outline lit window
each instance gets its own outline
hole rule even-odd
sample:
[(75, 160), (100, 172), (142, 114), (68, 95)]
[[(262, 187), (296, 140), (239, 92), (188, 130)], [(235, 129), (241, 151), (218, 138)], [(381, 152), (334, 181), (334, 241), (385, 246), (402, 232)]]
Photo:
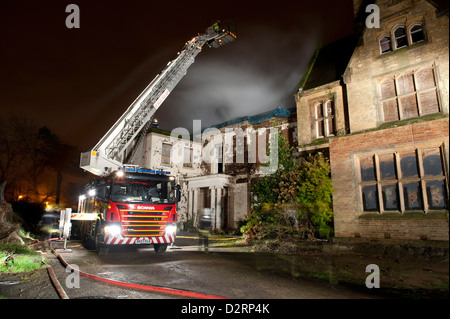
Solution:
[(396, 49), (403, 48), (401, 47), (406, 47), (408, 44), (406, 33), (406, 31), (404, 27), (398, 27), (394, 32), (395, 41)]
[(316, 138), (321, 138), (331, 136), (335, 134), (335, 128), (334, 117), (335, 119), (334, 110), (334, 104), (332, 100), (326, 100), (315, 104), (314, 107), (315, 122), (316, 124), (315, 129), (316, 127)]
[(325, 135), (324, 125), (323, 108), (323, 104), (321, 103), (317, 103), (315, 106), (315, 111), (316, 131), (316, 137), (319, 138), (324, 137)]
[(381, 53), (391, 52), (392, 51), (391, 40), (389, 36), (385, 36), (380, 39), (380, 45)]
[(414, 25), (410, 30), (411, 40), (411, 44), (412, 44), (426, 40), (425, 39), (425, 38), (423, 30), (422, 25)]

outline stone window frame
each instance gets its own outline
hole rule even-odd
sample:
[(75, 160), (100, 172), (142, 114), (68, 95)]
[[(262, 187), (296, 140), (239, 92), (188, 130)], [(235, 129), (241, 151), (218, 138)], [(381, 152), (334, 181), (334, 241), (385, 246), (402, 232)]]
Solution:
[[(380, 54), (384, 54), (390, 52), (394, 51), (393, 50), (391, 38), (391, 36), (387, 34), (383, 34), (379, 39), (379, 44)], [(383, 48), (382, 43), (388, 43), (389, 45), (389, 49), (383, 51)], [(382, 40), (387, 39), (384, 41)]]
[[(409, 46), (409, 42), (407, 29), (405, 25), (401, 24), (402, 25), (397, 25), (394, 29), (393, 27), (392, 35), (391, 39), (393, 39), (392, 47), (396, 50)], [(400, 46), (399, 46), (398, 42), (400, 42), (397, 40), (402, 39), (403, 41), (403, 37), (406, 42), (404, 45)], [(396, 32), (401, 29), (403, 29), (404, 33), (404, 35), (396, 35)]]
[[(314, 101), (313, 106), (314, 133), (315, 139), (326, 138), (331, 136), (335, 136), (336, 130), (336, 124), (335, 117), (336, 109), (334, 99), (330, 98), (321, 98)], [(331, 102), (331, 107), (332, 111), (328, 112), (328, 106)], [(329, 123), (330, 119), (332, 122), (332, 127), (331, 129)], [(322, 132), (320, 132), (320, 125), (318, 124), (322, 124)], [(320, 106), (321, 113), (320, 115), (318, 111)], [(328, 113), (331, 113), (330, 116)], [(320, 134), (323, 133), (323, 135)]]
[[(186, 168), (192, 168), (193, 166), (193, 147), (191, 146), (183, 146), (183, 167)], [(187, 161), (187, 157), (189, 157), (189, 161)]]
[[(358, 196), (358, 209), (363, 213), (374, 213), (378, 215), (382, 215), (388, 213), (394, 213), (402, 215), (413, 213), (419, 213), (426, 214), (436, 212), (448, 211), (449, 189), (446, 163), (445, 146), (442, 144), (438, 146), (423, 145), (415, 148), (400, 150), (396, 150), (392, 149), (379, 152), (366, 152), (355, 155), (355, 165), (357, 178)], [(430, 198), (429, 189), (427, 189), (427, 183), (438, 182), (443, 180), (444, 190), (444, 202), (445, 208), (433, 208), (430, 202)], [(424, 164), (425, 154), (428, 152), (435, 152), (439, 152), (442, 171), (442, 175), (432, 175), (426, 174)], [(415, 183), (419, 185), (418, 189), (420, 197), (419, 200), (421, 207), (420, 209), (408, 208), (405, 196), (406, 185), (411, 185)], [(394, 186), (398, 202), (397, 209), (385, 209), (385, 199), (383, 196), (383, 187), (388, 187)], [(414, 154), (417, 167), (417, 176), (404, 176), (404, 172), (402, 169), (402, 159), (412, 155), (410, 154)], [(362, 189), (366, 187), (375, 187), (376, 209), (372, 209), (366, 210), (364, 206), (364, 193)], [(391, 155), (393, 158), (394, 170), (394, 175), (383, 179), (381, 169), (380, 158), (386, 157)], [(361, 162), (372, 158), (374, 167), (374, 179), (364, 181), (362, 177)]]
[[(411, 45), (422, 42), (426, 41), (425, 32), (423, 24), (418, 22), (417, 23), (413, 23), (408, 29), (409, 42), (410, 44)], [(422, 38), (416, 41), (413, 40), (413, 33), (417, 33), (419, 32), (422, 32)], [(413, 32), (412, 29), (418, 26), (420, 26), (420, 31), (415, 31)]]
[[(171, 151), (173, 146), (171, 143), (167, 143), (163, 142), (161, 146), (161, 165), (171, 165)], [(165, 154), (165, 153), (168, 149), (168, 154)]]
[[(425, 115), (441, 113), (442, 109), (439, 97), (438, 81), (435, 64), (432, 65), (424, 66), (412, 71), (405, 72), (398, 74), (382, 78), (377, 80), (378, 84), (382, 117), (382, 121), (386, 123), (412, 118), (418, 118)], [(408, 117), (403, 114), (402, 106), (402, 98), (406, 98), (409, 96), (414, 96), (418, 114), (417, 116)], [(437, 108), (437, 112), (428, 113), (424, 112), (425, 108), (421, 99), (426, 93), (435, 92), (436, 96)], [(432, 72), (434, 85), (423, 89), (417, 79), (419, 73), (429, 70)], [(412, 74), (414, 90), (410, 92), (402, 93), (401, 92), (398, 81), (403, 77)], [(398, 119), (386, 120), (386, 116), (384, 108), (384, 103), (388, 103), (392, 102), (396, 103)], [(383, 97), (382, 84), (390, 80), (394, 81), (394, 95), (387, 97)]]
[[(382, 55), (414, 45), (423, 42), (427, 41), (426, 33), (423, 22), (414, 22), (408, 26), (405, 24), (397, 24), (390, 29), (389, 33), (384, 32), (381, 36), (378, 37), (379, 54)], [(398, 36), (396, 36), (395, 32), (401, 28), (404, 28), (405, 35), (400, 37), (402, 38), (405, 37), (406, 41), (406, 45), (400, 46), (399, 48), (397, 41)], [(413, 41), (412, 34), (412, 29), (417, 26), (421, 26), (421, 30), (420, 30), (423, 34), (423, 38), (417, 41)], [(382, 46), (382, 40), (389, 37), (390, 43), (390, 50), (383, 51)]]

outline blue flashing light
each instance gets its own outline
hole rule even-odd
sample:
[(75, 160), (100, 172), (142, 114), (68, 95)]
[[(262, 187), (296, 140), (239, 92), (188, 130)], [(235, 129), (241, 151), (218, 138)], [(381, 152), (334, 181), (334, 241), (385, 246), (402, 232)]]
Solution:
[(157, 174), (166, 175), (170, 175), (170, 172), (168, 171), (159, 170), (145, 169), (141, 168), (123, 167), (119, 167), (118, 169), (119, 171), (130, 172), (142, 173), (151, 174)]

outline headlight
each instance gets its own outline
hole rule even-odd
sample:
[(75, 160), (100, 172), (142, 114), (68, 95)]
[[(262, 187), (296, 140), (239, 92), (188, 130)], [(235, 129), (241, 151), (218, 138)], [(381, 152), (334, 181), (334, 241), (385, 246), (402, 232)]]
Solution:
[(174, 235), (176, 232), (176, 225), (167, 225), (166, 228), (166, 234)]
[(109, 226), (105, 226), (104, 230), (106, 235), (107, 234), (112, 234), (110, 235), (115, 236), (120, 235), (121, 231), (121, 229), (119, 225), (107, 225)]

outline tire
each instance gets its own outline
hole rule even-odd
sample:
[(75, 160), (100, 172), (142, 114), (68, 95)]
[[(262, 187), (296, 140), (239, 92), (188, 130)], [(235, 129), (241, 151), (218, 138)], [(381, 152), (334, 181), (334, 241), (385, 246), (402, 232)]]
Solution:
[(161, 254), (165, 252), (167, 250), (168, 244), (154, 244), (153, 246), (156, 253)]
[(82, 237), (82, 242), (83, 246), (87, 248), (89, 250), (95, 250), (95, 244), (91, 237), (90, 238), (87, 234), (83, 234)]

